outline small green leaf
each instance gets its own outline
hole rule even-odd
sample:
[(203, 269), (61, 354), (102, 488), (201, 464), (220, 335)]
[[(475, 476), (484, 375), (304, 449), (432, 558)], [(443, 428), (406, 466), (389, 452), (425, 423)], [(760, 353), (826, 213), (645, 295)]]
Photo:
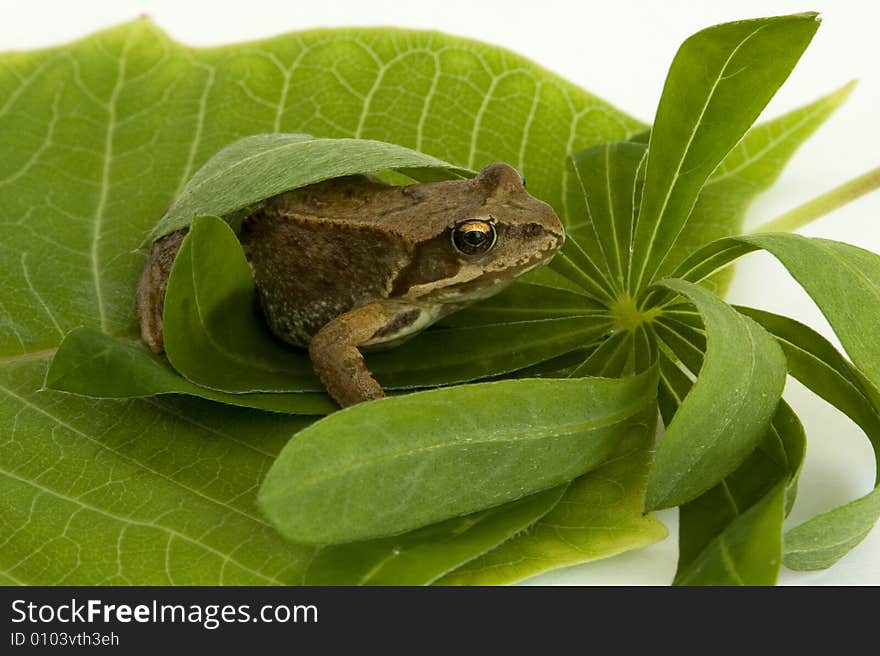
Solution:
[(785, 483), (779, 483), (772, 491), (747, 510), (733, 519), (720, 534), (713, 539), (685, 569), (679, 571), (676, 578), (676, 585), (775, 585), (781, 560), (782, 544), (781, 526), (784, 517)]
[(607, 308), (597, 303), (583, 294), (555, 287), (523, 281), (516, 281), (498, 294), (442, 319), (441, 324), (445, 326), (469, 326), (480, 324), (505, 323), (539, 319), (562, 318), (576, 316), (608, 316)]
[(670, 68), (650, 136), (644, 186), (636, 229), (629, 291), (634, 294), (652, 280), (683, 229), (704, 183), (750, 127), (794, 67), (818, 27), (816, 13), (801, 14), (728, 23), (708, 28), (688, 38), (680, 48)]
[(237, 238), (231, 228), (219, 218), (206, 216), (196, 218), (182, 243), (169, 277), (164, 307), (163, 327), (165, 352), (170, 362), (178, 372), (197, 385), (228, 392), (288, 391), (322, 391), (305, 352), (283, 347), (278, 341), (272, 340), (260, 318), (254, 299), (254, 285), (249, 267)]
[[(782, 482), (786, 484), (785, 506), (789, 509), (796, 493), (796, 485), (805, 452), (805, 433), (799, 419), (785, 402), (781, 401), (768, 431), (758, 446), (740, 466), (716, 486), (679, 508), (679, 559), (675, 583), (682, 585), (767, 585), (775, 581), (780, 564), (779, 552), (775, 549), (756, 548), (748, 541), (737, 541), (735, 534), (753, 530), (755, 524), (763, 524), (757, 530), (764, 533), (774, 545), (779, 543), (783, 518), (780, 513), (777, 525), (768, 520), (767, 509), (742, 516), (777, 490), (776, 486)], [(664, 354), (660, 361), (660, 399), (664, 422), (669, 423), (692, 385), (690, 378)]]
[(784, 564), (788, 567), (796, 570), (811, 570), (824, 569), (834, 564), (862, 541), (873, 528), (880, 516), (880, 487), (875, 487), (870, 493), (856, 500), (816, 516), (792, 529), (785, 534)]
[(541, 319), (480, 326), (428, 330), (399, 347), (367, 355), (367, 363), (379, 382), (389, 389), (406, 389), (472, 381), (514, 372), (549, 360), (594, 343), (607, 335), (611, 330), (611, 319), (606, 316), (575, 316), (553, 319)]
[(574, 480), (559, 503), (533, 526), (486, 554), (460, 567), (437, 582), (442, 585), (502, 585), (516, 582), (552, 569), (584, 563), (646, 546), (666, 537), (667, 531), (661, 522), (642, 511), (647, 475), (650, 465), (656, 419), (656, 409), (651, 408), (643, 414), (643, 423), (633, 425), (617, 446), (614, 456), (599, 468)]
[(656, 372), (623, 379), (515, 380), (434, 390), (352, 406), (309, 427), (289, 443), (267, 475), (259, 494), (261, 507), (281, 533), (291, 539), (309, 544), (344, 542), (391, 535), (504, 503), (561, 484), (603, 463), (632, 422), (654, 399)]
[(93, 329), (84, 327), (73, 330), (66, 336), (51, 361), (45, 384), (47, 388), (91, 397), (119, 399), (147, 397), (166, 394), (183, 394), (228, 404), (290, 414), (326, 414), (336, 409), (336, 405), (326, 394), (314, 393), (281, 394), (273, 393), (230, 394), (198, 386), (179, 375), (164, 357), (153, 353), (140, 341), (111, 337)]
[(781, 395), (785, 380), (785, 360), (781, 350), (769, 334), (753, 321), (742, 316), (709, 291), (680, 280), (666, 280), (661, 285), (686, 297), (693, 302), (703, 319), (706, 332), (707, 352), (696, 382), (669, 426), (657, 450), (646, 499), (646, 509), (657, 509), (685, 503), (717, 484), (740, 465), (754, 448), (767, 429)]
[(389, 538), (331, 546), (320, 550), (306, 572), (304, 585), (427, 585), (462, 564), (497, 546), (534, 523), (554, 507), (568, 488), (564, 485), (516, 501)]
[(417, 177), (433, 172), (432, 179), (470, 177), (473, 173), (428, 155), (395, 144), (363, 139), (338, 139), (318, 138), (303, 134), (272, 134), (256, 134), (240, 139), (225, 147), (204, 164), (188, 182), (150, 234), (149, 242), (189, 225), (196, 216), (210, 215), (228, 218), (259, 205), (262, 201), (286, 191), (333, 178), (355, 174), (374, 174), (388, 169), (406, 172)]
[(615, 281), (617, 290), (624, 291), (626, 287), (626, 273), (629, 267), (638, 196), (637, 184), (646, 152), (646, 145), (632, 142), (616, 142), (598, 146), (573, 154), (573, 162), (587, 202), (589, 225), (570, 228), (568, 238), (597, 239), (602, 252), (610, 279)]

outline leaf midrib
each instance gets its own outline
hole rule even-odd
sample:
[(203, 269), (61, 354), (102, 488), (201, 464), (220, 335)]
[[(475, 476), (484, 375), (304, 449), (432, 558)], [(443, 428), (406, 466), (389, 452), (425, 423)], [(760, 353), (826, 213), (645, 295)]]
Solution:
[[(515, 437), (522, 434), (514, 428), (495, 432), (492, 439), (469, 440), (465, 442), (447, 442), (411, 449), (382, 453), (372, 458), (362, 459), (353, 465), (329, 470), (325, 469), (315, 476), (300, 479), (294, 489), (308, 488), (336, 478), (341, 478), (360, 469), (370, 468), (380, 463), (389, 462), (417, 454), (474, 445), (514, 443), (527, 443), (557, 437), (565, 437), (580, 432), (592, 432), (621, 422), (637, 414), (647, 404), (643, 398), (627, 405), (623, 410), (591, 421), (577, 422), (556, 427), (548, 427), (540, 429), (531, 429), (530, 437)], [(263, 502), (290, 496), (292, 488), (286, 487), (283, 491), (273, 494), (265, 494), (262, 498)]]

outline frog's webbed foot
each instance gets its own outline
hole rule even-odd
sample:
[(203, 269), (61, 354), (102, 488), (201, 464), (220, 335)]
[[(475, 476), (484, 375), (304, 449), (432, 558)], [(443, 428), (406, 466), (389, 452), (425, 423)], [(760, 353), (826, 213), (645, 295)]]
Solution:
[(369, 371), (358, 346), (368, 341), (393, 318), (393, 312), (380, 303), (370, 303), (339, 315), (319, 330), (313, 337), (309, 346), (309, 353), (316, 373), (328, 392), (340, 406), (344, 407), (385, 396), (382, 388)]

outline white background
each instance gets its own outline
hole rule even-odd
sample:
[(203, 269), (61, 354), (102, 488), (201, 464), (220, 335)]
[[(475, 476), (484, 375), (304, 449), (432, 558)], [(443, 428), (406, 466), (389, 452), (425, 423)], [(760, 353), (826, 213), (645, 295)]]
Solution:
[[(353, 0), (239, 0), (235, 2), (167, 0), (0, 0), (0, 51), (55, 45), (145, 13), (177, 40), (193, 45), (211, 45), (261, 38), (288, 31), (325, 26), (385, 25), (437, 29), (506, 46), (565, 76), (646, 122), (651, 121), (669, 64), (679, 44), (689, 35), (708, 25), (730, 20), (811, 10), (821, 11), (825, 22), (790, 79), (765, 113), (771, 117), (817, 98), (855, 77), (861, 82), (844, 107), (799, 152), (774, 189), (756, 202), (747, 222), (751, 227), (880, 163), (880, 41), (877, 37), (880, 3), (868, 1), (774, 0), (701, 1), (569, 0), (516, 1), (442, 0), (393, 2)], [(873, 478), (873, 457), (865, 437), (842, 415), (815, 398), (791, 380), (785, 392), (808, 428), (808, 454), (797, 504), (790, 520), (792, 524), (869, 491)], [(672, 535), (656, 546), (604, 561), (561, 570), (531, 580), (535, 583), (669, 583), (675, 570), (675, 511), (660, 514)], [(803, 292), (770, 257), (755, 254), (742, 262), (728, 299), (793, 316), (834, 337), (827, 324)], [(805, 234), (844, 240), (880, 253), (880, 194), (874, 193), (801, 231)], [(781, 572), (781, 584), (880, 584), (880, 528), (876, 528), (860, 546), (829, 571), (814, 573)]]

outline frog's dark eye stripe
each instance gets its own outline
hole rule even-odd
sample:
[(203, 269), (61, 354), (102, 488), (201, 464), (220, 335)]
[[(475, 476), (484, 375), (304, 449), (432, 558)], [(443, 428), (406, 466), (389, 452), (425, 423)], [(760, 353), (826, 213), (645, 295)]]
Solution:
[(475, 255), (487, 252), (495, 243), (497, 236), (494, 226), (488, 221), (477, 219), (470, 219), (459, 222), (452, 228), (451, 235), (453, 246), (459, 252), (465, 255)]

